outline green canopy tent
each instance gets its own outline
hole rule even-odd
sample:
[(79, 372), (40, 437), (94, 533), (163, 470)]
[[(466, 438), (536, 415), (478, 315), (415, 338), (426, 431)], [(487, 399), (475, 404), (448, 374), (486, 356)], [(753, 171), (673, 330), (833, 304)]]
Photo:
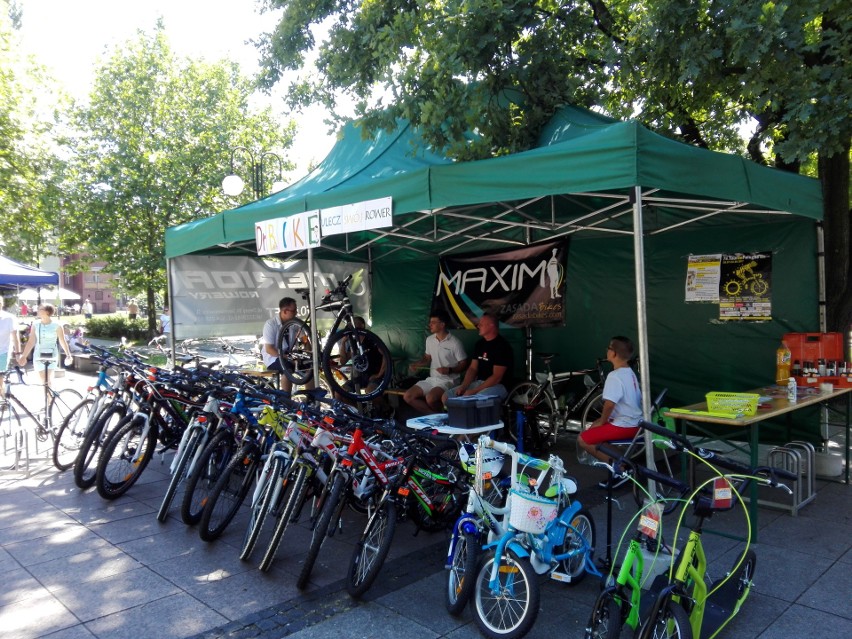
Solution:
[[(362, 141), (357, 125), (349, 124), (327, 159), (301, 181), (274, 195), (203, 220), (167, 229), (166, 255), (254, 253), (254, 223), (300, 212), (343, 205), (381, 197), (393, 198), (393, 227), (324, 238), (318, 253), (335, 259), (368, 261), (381, 279), (394, 284), (406, 269), (382, 267), (411, 261), (408, 278), (418, 274), (441, 254), (526, 244), (559, 236), (588, 239), (590, 250), (582, 252), (586, 274), (607, 269), (616, 254), (631, 253), (633, 268), (632, 279), (613, 269), (606, 281), (594, 280), (594, 292), (578, 286), (579, 307), (589, 309), (589, 298), (600, 308), (624, 307), (629, 295), (635, 299), (635, 321), (646, 401), (650, 397), (646, 313), (646, 243), (669, 256), (683, 257), (688, 251), (711, 252), (712, 239), (730, 241), (740, 234), (742, 248), (725, 246), (723, 251), (775, 248), (778, 242), (799, 242), (786, 255), (797, 256), (786, 268), (814, 275), (815, 222), (823, 216), (819, 182), (760, 166), (738, 157), (699, 149), (659, 136), (633, 121), (619, 122), (580, 108), (566, 107), (556, 114), (533, 150), (503, 157), (457, 164), (423, 147), (411, 125), (401, 121), (396, 130)], [(797, 298), (796, 305), (809, 309), (786, 322), (795, 330), (815, 320), (815, 282), (804, 300)], [(594, 333), (608, 322), (599, 322), (578, 338), (577, 352), (588, 358), (590, 341), (609, 339)], [(682, 375), (667, 368), (682, 352), (683, 337), (662, 362), (670, 378), (677, 383)], [(741, 344), (755, 337), (755, 330), (739, 328), (731, 350), (746, 353)], [(656, 323), (670, 331), (677, 322), (665, 317)], [(656, 237), (678, 237), (659, 249)], [(427, 300), (415, 305), (421, 316), (429, 310)], [(705, 382), (704, 365), (690, 367)], [(666, 273), (667, 291), (678, 277)], [(697, 311), (676, 309), (679, 318)], [(768, 341), (765, 330), (759, 336), (761, 348)], [(743, 362), (723, 362), (725, 371)], [(572, 239), (569, 282), (575, 250)], [(621, 311), (618, 326), (625, 326), (626, 318)], [(396, 302), (392, 313), (404, 313)], [(754, 371), (755, 363), (742, 369)]]

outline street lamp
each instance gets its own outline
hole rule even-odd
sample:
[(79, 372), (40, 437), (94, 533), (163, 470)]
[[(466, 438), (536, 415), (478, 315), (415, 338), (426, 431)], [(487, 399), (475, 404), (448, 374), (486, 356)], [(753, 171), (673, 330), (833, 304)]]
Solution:
[(242, 178), (235, 174), (235, 157), (237, 152), (241, 152), (248, 156), (250, 161), (251, 179), (251, 186), (256, 200), (264, 196), (265, 174), (265, 159), (274, 158), (278, 164), (278, 179), (272, 182), (272, 192), (282, 191), (285, 185), (282, 179), (283, 163), (280, 157), (275, 153), (267, 151), (256, 154), (246, 147), (238, 146), (231, 149), (230, 168), (230, 174), (223, 179), (222, 188), (225, 194), (231, 196), (238, 196), (244, 191), (245, 183)]

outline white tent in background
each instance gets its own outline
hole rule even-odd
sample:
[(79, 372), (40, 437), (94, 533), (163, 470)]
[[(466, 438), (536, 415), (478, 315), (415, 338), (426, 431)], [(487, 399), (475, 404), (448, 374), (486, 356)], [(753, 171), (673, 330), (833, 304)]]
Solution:
[(39, 298), (43, 301), (48, 302), (58, 299), (64, 301), (81, 299), (80, 295), (70, 290), (60, 287), (43, 287), (37, 290), (33, 288), (26, 288), (21, 290), (17, 296), (19, 300), (27, 302), (36, 302)]

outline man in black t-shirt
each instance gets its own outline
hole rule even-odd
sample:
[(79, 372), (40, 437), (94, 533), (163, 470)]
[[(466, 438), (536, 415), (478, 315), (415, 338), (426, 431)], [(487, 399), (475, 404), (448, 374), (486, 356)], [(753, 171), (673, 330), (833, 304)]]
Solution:
[(512, 381), (513, 353), (510, 343), (499, 333), (498, 322), (494, 315), (486, 314), (479, 319), (478, 331), (481, 338), (475, 345), (471, 363), (461, 384), (448, 390), (442, 398), (445, 405), (448, 398), (475, 395), (483, 397), (497, 397), (502, 400), (508, 395), (506, 386)]

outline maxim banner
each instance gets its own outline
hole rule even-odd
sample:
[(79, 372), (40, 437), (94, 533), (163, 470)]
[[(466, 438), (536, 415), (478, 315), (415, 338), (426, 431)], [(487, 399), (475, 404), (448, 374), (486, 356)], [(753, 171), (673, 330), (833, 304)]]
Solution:
[(503, 323), (515, 327), (538, 326), (563, 326), (564, 320), (566, 282), (565, 278), (568, 243), (567, 237), (557, 240), (505, 251), (482, 252), (441, 258), (433, 294), (432, 309), (444, 309), (457, 325), (464, 328), (473, 328), (476, 320), (485, 313), (492, 313)]
[[(309, 316), (309, 304), (297, 290), (307, 289), (309, 278), (306, 260), (287, 261), (243, 256), (200, 256), (190, 255), (175, 258), (170, 261), (170, 280), (173, 303), (174, 338), (178, 340), (194, 338), (246, 335), (260, 335), (264, 322), (276, 313), (280, 299), (287, 296), (295, 298), (299, 317), (306, 320)], [(366, 263), (314, 260), (314, 280), (317, 299), (352, 272), (353, 277), (349, 292), (355, 313), (367, 317), (370, 309), (370, 292)], [(331, 314), (317, 312), (318, 328), (330, 328), (333, 318)]]

